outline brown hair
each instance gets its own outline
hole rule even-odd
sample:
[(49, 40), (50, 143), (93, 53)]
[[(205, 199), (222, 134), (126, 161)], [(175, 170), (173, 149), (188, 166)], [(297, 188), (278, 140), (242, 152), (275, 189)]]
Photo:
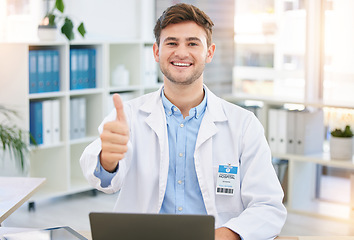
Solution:
[(192, 5), (183, 3), (179, 3), (170, 7), (165, 10), (157, 21), (154, 29), (154, 33), (157, 45), (161, 44), (160, 43), (160, 35), (162, 30), (166, 27), (171, 24), (175, 24), (187, 21), (192, 21), (204, 28), (207, 36), (207, 42), (208, 48), (211, 44), (212, 39), (212, 28), (214, 24), (210, 18), (202, 11), (196, 7)]

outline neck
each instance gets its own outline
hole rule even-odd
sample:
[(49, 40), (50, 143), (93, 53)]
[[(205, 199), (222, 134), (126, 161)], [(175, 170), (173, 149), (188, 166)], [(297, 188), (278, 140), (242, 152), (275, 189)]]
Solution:
[(204, 93), (203, 84), (201, 81), (200, 83), (194, 82), (193, 84), (189, 85), (178, 85), (174, 84), (171, 86), (170, 84), (166, 84), (166, 80), (165, 82), (164, 87), (164, 93), (167, 99), (172, 103), (179, 108), (184, 118), (188, 116), (189, 114), (189, 110), (199, 105), (202, 101), (204, 97)]

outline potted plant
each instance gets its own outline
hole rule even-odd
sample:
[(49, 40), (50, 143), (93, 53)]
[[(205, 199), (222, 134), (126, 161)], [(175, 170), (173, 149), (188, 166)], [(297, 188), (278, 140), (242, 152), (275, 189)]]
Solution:
[(344, 129), (344, 130), (337, 128), (335, 130), (331, 131), (330, 146), (330, 151), (331, 159), (339, 159), (343, 160), (348, 159), (352, 159), (353, 153), (353, 133), (350, 126), (346, 125)]
[[(68, 40), (73, 40), (75, 37), (73, 29), (74, 29), (74, 25), (72, 20), (66, 15), (64, 15), (64, 8), (65, 8), (63, 0), (56, 0), (53, 8), (49, 11), (49, 0), (47, 0), (47, 12), (44, 18), (41, 23), (38, 27), (39, 38), (43, 40), (55, 40), (57, 26), (62, 23), (61, 29), (61, 33), (65, 35)], [(77, 30), (83, 38), (85, 36), (86, 32), (83, 22), (81, 22), (78, 27)]]
[[(1, 118), (2, 120), (0, 123), (0, 146), (2, 146), (2, 152), (5, 153), (3, 156), (9, 156), (11, 160), (15, 160), (17, 165), (23, 173), (26, 168), (26, 155), (29, 151), (29, 144), (27, 140), (29, 135), (34, 144), (36, 145), (35, 141), (31, 134), (27, 131), (22, 130), (13, 124), (14, 117), (18, 117), (16, 111), (12, 110), (0, 105), (0, 112), (2, 116)], [(6, 161), (6, 157), (1, 160)]]

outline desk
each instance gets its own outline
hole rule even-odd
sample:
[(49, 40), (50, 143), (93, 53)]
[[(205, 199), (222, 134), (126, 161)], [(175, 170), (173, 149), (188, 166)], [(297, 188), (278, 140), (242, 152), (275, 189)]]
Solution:
[(278, 237), (274, 240), (335, 240), (354, 240), (354, 236), (306, 236), (290, 237), (280, 237), (282, 236)]
[[(40, 230), (37, 228), (25, 228), (7, 227), (0, 227), (0, 240), (5, 234), (16, 233), (27, 232), (36, 230)], [(89, 240), (92, 240), (90, 231), (76, 231), (80, 234)]]
[[(335, 240), (354, 240), (354, 236), (280, 236), (275, 239), (276, 240)], [(14, 228), (4, 227), (0, 227), (0, 238), (5, 234), (9, 233), (22, 232), (34, 230), (36, 229), (24, 228)], [(79, 233), (90, 240), (91, 240), (91, 235), (89, 231), (78, 231)]]
[(45, 178), (40, 178), (18, 177), (0, 177), (0, 224), (11, 214), (30, 198), (41, 185), (45, 182)]

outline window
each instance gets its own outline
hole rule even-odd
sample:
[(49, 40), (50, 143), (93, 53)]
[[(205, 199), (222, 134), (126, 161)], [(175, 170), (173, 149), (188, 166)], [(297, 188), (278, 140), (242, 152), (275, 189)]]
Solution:
[(350, 0), (326, 0), (325, 3), (325, 45), (324, 50), (325, 56), (324, 69), (324, 77), (323, 92), (324, 102), (334, 104), (349, 104), (353, 105), (354, 79), (354, 70), (353, 66), (354, 58), (354, 23), (353, 19), (354, 5), (354, 1)]
[(233, 71), (233, 91), (237, 94), (249, 94), (267, 97), (274, 97), (298, 100), (304, 100), (305, 77), (304, 73), (306, 29), (306, 13), (304, 1), (297, 0), (279, 1), (271, 0), (253, 1), (247, 1), (237, 0), (235, 6), (235, 65)]

